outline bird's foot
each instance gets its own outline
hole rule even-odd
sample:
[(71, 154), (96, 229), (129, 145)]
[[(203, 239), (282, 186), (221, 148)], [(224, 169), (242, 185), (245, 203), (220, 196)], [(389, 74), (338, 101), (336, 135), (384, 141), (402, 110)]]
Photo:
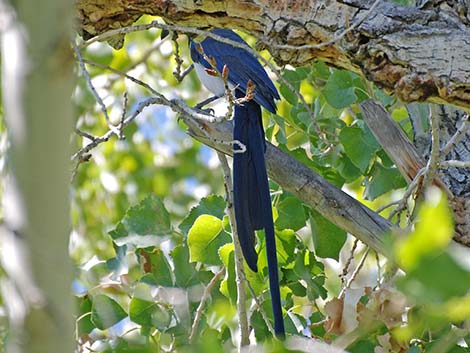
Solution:
[(194, 107), (197, 109), (202, 110), (203, 107), (211, 103), (219, 98), (218, 96), (212, 96), (199, 103)]

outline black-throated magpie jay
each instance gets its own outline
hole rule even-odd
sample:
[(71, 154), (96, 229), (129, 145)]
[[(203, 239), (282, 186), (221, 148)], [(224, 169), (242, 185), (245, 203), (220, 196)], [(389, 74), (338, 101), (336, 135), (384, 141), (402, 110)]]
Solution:
[[(274, 328), (276, 335), (280, 337), (284, 337), (284, 326), (281, 307), (275, 237), (268, 180), (264, 155), (266, 148), (264, 131), (262, 123), (261, 105), (274, 114), (276, 110), (275, 100), (280, 98), (278, 92), (259, 61), (249, 51), (207, 37), (198, 44), (190, 39), (190, 50), (195, 69), (201, 82), (215, 95), (220, 97), (226, 94), (223, 79), (211, 74), (212, 66), (204, 58), (203, 52), (206, 57), (213, 59), (220, 74), (225, 66), (229, 69), (227, 81), (230, 87), (235, 89), (235, 98), (245, 97), (250, 80), (255, 85), (253, 99), (244, 102), (240, 105), (235, 105), (234, 114), (234, 129), (233, 138), (246, 146), (246, 151), (242, 153), (234, 153), (233, 162), (233, 194), (235, 215), (238, 234), (243, 254), (248, 265), (253, 271), (257, 272), (257, 260), (258, 256), (255, 249), (255, 236), (254, 231), (264, 229), (266, 241), (266, 247), (269, 279), (274, 321)], [(246, 44), (240, 36), (230, 30), (217, 28), (212, 30), (212, 33), (239, 43)], [(202, 46), (202, 53), (198, 46)]]

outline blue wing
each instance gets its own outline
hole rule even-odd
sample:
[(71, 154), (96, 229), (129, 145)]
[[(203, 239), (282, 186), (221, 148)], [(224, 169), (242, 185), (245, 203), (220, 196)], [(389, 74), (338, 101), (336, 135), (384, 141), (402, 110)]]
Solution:
[[(246, 90), (249, 79), (254, 83), (256, 87), (254, 91), (255, 96), (253, 100), (271, 112), (275, 114), (276, 108), (274, 100), (280, 98), (276, 89), (263, 67), (255, 57), (249, 52), (243, 49), (234, 47), (228, 44), (217, 41), (208, 37), (201, 42), (205, 55), (215, 58), (217, 69), (221, 72), (225, 64), (228, 68), (228, 81), (235, 86), (238, 85), (240, 91), (244, 94)], [(246, 44), (241, 37), (231, 30), (217, 28), (211, 31), (215, 34), (242, 44)], [(196, 49), (196, 44), (192, 40), (190, 45), (192, 61), (202, 64), (206, 68), (211, 69), (210, 65)]]

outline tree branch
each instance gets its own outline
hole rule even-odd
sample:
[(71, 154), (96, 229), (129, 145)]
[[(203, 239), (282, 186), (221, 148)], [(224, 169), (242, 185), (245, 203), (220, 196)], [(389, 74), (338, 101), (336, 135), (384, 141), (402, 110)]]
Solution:
[(232, 237), (234, 245), (235, 267), (237, 291), (237, 308), (239, 320), (240, 336), (240, 346), (244, 346), (249, 345), (249, 333), (248, 320), (246, 308), (246, 295), (245, 284), (244, 259), (240, 243), (238, 236), (235, 218), (235, 212), (233, 206), (233, 189), (231, 171), (226, 157), (222, 152), (217, 152), (218, 157), (221, 164), (224, 177), (224, 184), (226, 192), (227, 212), (232, 232)]
[[(202, 2), (194, 1), (149, 0), (140, 2), (121, 0), (104, 7), (100, 0), (79, 0), (76, 4), (80, 32), (86, 40), (109, 30), (130, 25), (143, 14), (160, 16), (168, 23), (196, 27), (217, 26), (244, 30), (261, 38), (262, 46), (268, 48), (279, 65), (290, 64), (296, 66), (306, 65), (319, 58), (334, 66), (360, 73), (404, 101), (429, 101), (439, 103), (445, 102), (464, 107), (470, 107), (470, 61), (461, 59), (470, 56), (470, 30), (467, 24), (451, 6), (429, 9), (399, 6), (390, 0), (374, 1), (345, 0), (325, 3), (318, 1), (300, 1), (296, 2), (269, 0), (262, 2), (241, 2), (236, 0), (214, 1), (210, 0)], [(116, 47), (122, 45), (124, 34), (116, 32), (109, 42)]]
[[(265, 156), (269, 175), (274, 180), (285, 190), (295, 195), (306, 204), (316, 210), (326, 218), (341, 228), (352, 234), (376, 251), (386, 256), (390, 255), (385, 243), (384, 234), (399, 229), (391, 223), (345, 193), (330, 184), (320, 176), (288, 154), (268, 142)], [(189, 134), (206, 144), (226, 154), (232, 154), (232, 147), (224, 144), (218, 144), (214, 141), (221, 140), (226, 141), (231, 139), (232, 133), (232, 122), (209, 123), (201, 120), (198, 124), (191, 120), (185, 120), (189, 127)], [(214, 139), (210, 140), (198, 130), (202, 127)]]
[[(467, 220), (470, 208), (470, 204), (467, 197), (461, 197), (458, 192), (456, 197), (451, 183), (445, 183), (431, 170), (437, 167), (445, 168), (452, 167), (468, 167), (470, 164), (466, 162), (452, 160), (446, 161), (439, 161), (439, 130), (438, 125), (441, 118), (431, 117), (432, 132), (433, 136), (431, 156), (429, 161), (426, 166), (419, 155), (414, 146), (408, 139), (396, 122), (392, 119), (390, 115), (379, 103), (372, 101), (367, 101), (359, 104), (364, 119), (378, 141), (392, 160), (398, 167), (404, 177), (408, 179), (409, 185), (402, 199), (399, 201), (397, 209), (391, 212), (391, 216), (403, 210), (406, 206), (407, 201), (419, 184), (423, 184), (423, 179), (429, 177), (434, 185), (440, 188), (448, 194), (449, 198), (449, 203), (454, 212), (455, 228), (454, 240), (466, 246), (470, 246), (470, 238), (468, 234), (469, 225)], [(463, 124), (450, 139), (455, 141), (457, 137), (463, 134)], [(433, 115), (442, 114), (435, 109)]]
[(204, 306), (210, 295), (212, 290), (217, 283), (220, 279), (220, 278), (224, 276), (225, 272), (225, 268), (223, 268), (218, 272), (217, 272), (208, 284), (205, 289), (200, 301), (198, 308), (197, 308), (195, 317), (192, 325), (190, 334), (188, 338), (190, 342), (194, 343), (198, 330), (199, 324), (202, 318)]

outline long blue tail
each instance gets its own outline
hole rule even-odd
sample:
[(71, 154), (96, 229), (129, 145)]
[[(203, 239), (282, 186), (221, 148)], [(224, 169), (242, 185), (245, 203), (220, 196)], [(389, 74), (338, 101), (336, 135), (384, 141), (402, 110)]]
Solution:
[[(269, 280), (275, 331), (277, 337), (283, 337), (285, 333), (280, 296), (278, 268), (274, 229), (268, 179), (264, 155), (266, 149), (264, 132), (262, 124), (261, 106), (253, 100), (235, 106), (234, 121), (234, 139), (239, 141), (245, 145), (247, 149), (244, 153), (234, 153), (233, 168), (234, 204), (237, 229), (242, 251), (248, 265), (253, 271), (257, 272), (257, 254), (255, 250), (255, 236), (254, 231), (264, 229), (265, 233)], [(238, 99), (244, 95), (237, 90), (236, 95)]]

